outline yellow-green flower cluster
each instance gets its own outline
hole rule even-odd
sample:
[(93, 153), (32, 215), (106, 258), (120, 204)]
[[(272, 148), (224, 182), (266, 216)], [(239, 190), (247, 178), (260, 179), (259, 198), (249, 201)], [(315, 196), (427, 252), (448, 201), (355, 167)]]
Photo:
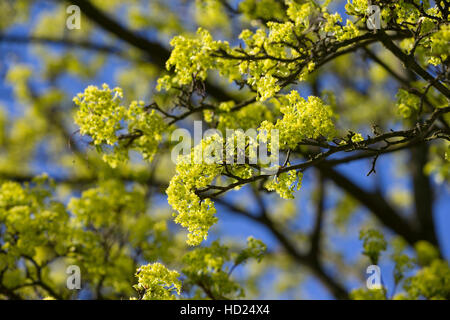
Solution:
[(112, 145), (116, 143), (118, 139), (116, 133), (122, 128), (120, 122), (124, 117), (126, 112), (126, 108), (120, 105), (123, 94), (122, 90), (119, 88), (110, 89), (107, 84), (103, 84), (102, 90), (95, 86), (88, 86), (83, 93), (79, 93), (73, 100), (75, 104), (79, 107), (75, 116), (75, 122), (80, 128), (81, 135), (87, 135), (91, 136), (94, 144), (97, 145), (105, 144)]
[(352, 21), (348, 20), (347, 21), (346, 25), (341, 28), (336, 30), (335, 35), (337, 40), (339, 41), (343, 41), (352, 39), (360, 35), (360, 31), (357, 27)]
[(445, 24), (440, 27), (440, 30), (432, 35), (430, 39), (430, 54), (433, 56), (429, 58), (429, 63), (434, 65), (438, 65), (447, 59), (449, 54), (450, 48), (450, 24)]
[(266, 73), (264, 76), (257, 78), (253, 79), (255, 80), (253, 81), (248, 82), (252, 85), (256, 86), (258, 94), (258, 100), (263, 101), (264, 101), (274, 96), (281, 88), (277, 83), (277, 79), (270, 74)]
[(216, 240), (208, 247), (196, 248), (185, 255), (183, 259), (185, 266), (182, 271), (187, 277), (187, 281), (195, 285), (201, 285), (207, 288), (207, 289), (213, 297), (217, 299), (229, 297), (241, 297), (243, 292), (239, 284), (232, 280), (229, 275), (225, 266), (225, 265), (230, 259), (230, 255), (229, 248), (221, 245)]
[(214, 215), (216, 211), (213, 202), (209, 199), (201, 200), (195, 191), (206, 188), (212, 183), (214, 179), (220, 175), (223, 169), (217, 163), (213, 162), (208, 164), (204, 161), (206, 154), (214, 144), (223, 144), (223, 139), (217, 135), (202, 140), (201, 143), (194, 147), (189, 155), (179, 157), (177, 161), (176, 174), (172, 179), (166, 192), (168, 196), (168, 202), (178, 213), (174, 221), (187, 228), (189, 232), (188, 237), (188, 244), (193, 245), (198, 245), (203, 240), (207, 238), (209, 228), (218, 221)]
[(346, 6), (345, 4), (345, 8), (348, 14), (358, 16), (362, 15), (363, 16), (367, 14), (368, 6), (368, 1), (364, 0), (348, 0)]
[[(257, 102), (249, 105), (243, 108), (238, 111), (232, 113), (226, 112), (221, 112), (218, 117), (218, 129), (225, 133), (225, 129), (241, 129), (245, 130), (253, 128), (257, 128), (264, 120), (272, 121), (273, 117), (272, 113), (267, 106), (261, 103)], [(225, 108), (229, 109), (228, 104), (222, 104), (220, 110), (226, 110)]]
[(447, 261), (436, 259), (417, 273), (416, 275), (406, 280), (404, 287), (410, 299), (424, 299), (422, 298), (433, 300), (450, 300), (450, 268)]
[[(244, 42), (246, 46), (246, 53), (258, 57), (258, 59), (247, 59), (240, 53), (234, 53), (235, 56), (242, 57), (239, 64), (239, 71), (247, 76), (246, 82), (258, 92), (257, 100), (264, 101), (274, 96), (281, 88), (276, 76), (286, 76), (295, 69), (300, 61), (288, 60), (298, 57), (299, 53), (302, 49), (295, 50), (290, 47), (288, 51), (283, 43), (290, 43), (294, 45), (296, 41), (292, 22), (281, 23), (268, 22), (269, 36), (264, 29), (258, 29), (253, 33), (249, 30), (245, 30), (241, 32), (240, 37)], [(276, 58), (274, 59), (268, 58), (267, 54)]]
[(235, 264), (239, 264), (242, 263), (251, 258), (255, 258), (259, 263), (264, 256), (267, 250), (267, 246), (260, 240), (251, 236), (247, 238), (247, 247), (240, 252), (235, 261)]
[(71, 228), (66, 225), (70, 217), (62, 205), (58, 203), (49, 203), (45, 201), (50, 192), (48, 188), (39, 183), (34, 187), (22, 187), (19, 183), (13, 182), (3, 182), (0, 186), (0, 225), (4, 226), (0, 248), (2, 252), (0, 262), (0, 266), (6, 266), (13, 267), (17, 260), (22, 256), (34, 257), (40, 248), (52, 247), (58, 254), (65, 255), (71, 245), (67, 243)]
[(276, 175), (270, 180), (265, 184), (265, 188), (270, 191), (275, 191), (279, 194), (281, 198), (288, 199), (294, 199), (293, 193), (301, 188), (301, 184), (303, 175), (300, 171), (297, 174), (296, 170), (292, 170)]
[(206, 30), (199, 28), (197, 32), (197, 37), (193, 37), (177, 36), (172, 39), (171, 44), (173, 47), (170, 58), (166, 61), (166, 69), (174, 71), (174, 75), (167, 75), (159, 79), (157, 88), (158, 90), (165, 89), (167, 90), (173, 87), (178, 87), (190, 84), (195, 80), (205, 80), (207, 76), (207, 72), (212, 69), (217, 69), (223, 75), (227, 76), (232, 80), (239, 77), (233, 61), (221, 59), (214, 56), (220, 50), (226, 52), (230, 51), (228, 42), (217, 41), (213, 40), (211, 34)]
[(406, 1), (400, 1), (397, 3), (395, 3), (394, 7), (391, 12), (391, 14), (396, 22), (399, 24), (404, 23), (408, 23), (413, 24), (417, 23), (419, 18), (421, 17), (421, 13), (420, 12), (414, 5), (410, 3), (406, 3)]
[(283, 5), (281, 1), (275, 0), (244, 0), (239, 3), (239, 11), (243, 13), (248, 19), (264, 19), (268, 20), (281, 19), (284, 17), (283, 12)]
[(371, 229), (361, 230), (359, 238), (363, 241), (363, 250), (364, 248), (363, 254), (367, 256), (370, 260), (372, 264), (378, 264), (378, 262), (381, 252), (386, 250), (387, 246), (387, 243), (382, 233), (377, 230)]
[(154, 263), (139, 267), (136, 276), (138, 279), (138, 284), (133, 287), (140, 293), (143, 293), (142, 298), (144, 300), (172, 300), (176, 298), (176, 295), (180, 295), (181, 291), (181, 281), (178, 279), (180, 275), (177, 271), (170, 270), (160, 263)]
[(323, 29), (326, 33), (330, 33), (332, 34), (338, 32), (341, 27), (338, 23), (342, 22), (342, 18), (339, 13), (329, 14), (331, 13), (325, 12), (323, 14), (323, 18), (324, 18), (326, 22), (325, 23)]
[(357, 143), (363, 141), (364, 141), (364, 140), (363, 136), (359, 133), (356, 133), (352, 135), (351, 140), (353, 143)]
[(285, 41), (283, 42), (291, 43), (295, 42), (294, 29), (294, 24), (291, 22), (282, 23), (274, 22), (268, 22), (269, 32), (268, 40), (272, 43), (279, 43)]
[(90, 86), (86, 88), (84, 92), (77, 95), (73, 100), (78, 107), (75, 117), (75, 123), (79, 125), (81, 134), (90, 136), (94, 145), (100, 150), (104, 147), (109, 147), (113, 152), (103, 154), (103, 159), (113, 167), (128, 159), (128, 149), (134, 149), (139, 151), (145, 160), (152, 160), (153, 156), (156, 152), (159, 144), (162, 140), (162, 136), (167, 127), (160, 115), (153, 110), (149, 112), (144, 107), (144, 102), (140, 101), (133, 101), (128, 108), (121, 105), (121, 100), (123, 96), (123, 91), (119, 88), (110, 89), (107, 84), (103, 84), (101, 89), (95, 86)]
[(128, 144), (131, 148), (140, 152), (145, 160), (151, 161), (158, 150), (158, 144), (162, 141), (164, 132), (168, 129), (167, 125), (159, 114), (154, 110), (148, 111), (144, 110), (144, 103), (141, 101), (132, 101), (128, 109), (125, 119), (127, 121), (129, 134), (137, 133), (141, 133), (141, 135), (138, 139), (133, 139), (131, 145), (125, 138), (123, 144), (127, 145)]
[(396, 94), (397, 102), (397, 107), (399, 112), (404, 118), (408, 118), (415, 114), (418, 111), (420, 103), (420, 99), (418, 96), (411, 93), (403, 89), (399, 89), (397, 95)]
[(293, 91), (284, 97), (287, 99), (285, 104), (281, 106), (280, 110), (283, 115), (282, 119), (279, 119), (274, 126), (267, 122), (263, 123), (261, 127), (269, 131), (272, 129), (278, 129), (280, 136), (280, 147), (287, 147), (294, 149), (297, 147), (298, 143), (307, 138), (311, 138), (315, 139), (319, 137), (324, 137), (328, 139), (332, 139), (336, 133), (332, 118), (332, 111), (330, 107), (324, 104), (320, 98), (313, 96), (309, 96), (307, 101), (301, 97), (297, 91)]
[[(311, 54), (308, 49), (312, 46), (310, 42), (298, 43), (298, 37), (309, 28), (311, 21), (315, 21), (322, 14), (317, 5), (309, 1), (302, 3), (294, 1), (286, 1), (287, 9), (285, 19), (279, 20), (286, 22), (268, 21), (265, 28), (259, 28), (254, 32), (246, 29), (241, 32), (239, 38), (243, 40), (245, 47), (231, 48), (227, 42), (215, 41), (209, 32), (199, 27), (196, 37), (178, 36), (172, 39), (171, 44), (174, 48), (169, 59), (166, 64), (167, 69), (175, 71), (173, 75), (166, 75), (158, 80), (158, 89), (178, 88), (190, 84), (195, 80), (205, 80), (209, 70), (216, 70), (222, 75), (228, 77), (230, 81), (235, 80), (244, 81), (257, 92), (258, 101), (264, 101), (276, 95), (282, 89), (280, 78), (287, 77), (294, 72), (298, 72), (298, 80), (304, 80), (307, 74), (312, 72), (316, 65), (314, 61), (305, 61)], [(352, 21), (348, 20), (346, 25), (342, 27), (337, 23), (342, 20), (338, 14), (330, 15), (324, 11), (325, 25), (325, 30), (334, 34), (336, 39), (340, 41), (351, 39), (359, 35), (360, 31)], [(212, 120), (210, 111), (207, 115), (208, 120)], [(248, 1), (241, 5), (246, 6), (252, 2)], [(297, 71), (304, 66), (305, 70)]]
[(317, 14), (317, 8), (315, 8), (311, 1), (306, 1), (302, 3), (297, 2), (292, 0), (287, 0), (286, 3), (288, 7), (286, 12), (289, 18), (294, 21), (296, 26), (302, 29), (308, 29), (310, 22), (310, 20), (314, 14)]

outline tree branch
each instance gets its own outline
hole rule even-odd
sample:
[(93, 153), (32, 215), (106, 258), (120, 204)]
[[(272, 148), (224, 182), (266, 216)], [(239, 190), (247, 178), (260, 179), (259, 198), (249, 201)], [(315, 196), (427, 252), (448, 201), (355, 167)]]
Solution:
[(82, 48), (87, 50), (91, 50), (103, 53), (112, 54), (124, 57), (123, 52), (118, 48), (113, 46), (94, 43), (87, 41), (83, 40), (79, 40), (65, 39), (66, 38), (59, 39), (47, 37), (28, 36), (18, 35), (14, 35), (0, 34), (0, 42), (24, 44), (32, 43), (37, 44), (43, 44), (45, 45), (50, 44), (66, 46), (72, 48)]
[(338, 186), (345, 191), (371, 211), (384, 225), (404, 238), (410, 245), (414, 245), (416, 241), (421, 240), (420, 233), (411, 226), (410, 222), (401, 217), (397, 212), (382, 196), (377, 193), (368, 192), (334, 169), (323, 165), (317, 165), (317, 167), (322, 173), (326, 177), (334, 182)]
[(399, 48), (395, 45), (387, 34), (383, 30), (379, 30), (378, 34), (380, 40), (388, 50), (392, 52), (395, 56), (403, 62), (405, 66), (409, 68), (424, 79), (431, 83), (434, 87), (448, 98), (450, 99), (450, 89), (449, 89), (439, 81), (438, 81), (418, 64), (413, 57), (407, 55)]
[(290, 256), (298, 263), (307, 267), (330, 291), (337, 299), (348, 299), (348, 294), (345, 288), (341, 284), (337, 282), (325, 272), (317, 257), (318, 256), (313, 256), (299, 252), (295, 245), (278, 229), (268, 215), (263, 215), (257, 216), (253, 215), (246, 210), (228, 202), (220, 198), (213, 199), (218, 203), (229, 209), (230, 211), (244, 216), (265, 226), (278, 241)]

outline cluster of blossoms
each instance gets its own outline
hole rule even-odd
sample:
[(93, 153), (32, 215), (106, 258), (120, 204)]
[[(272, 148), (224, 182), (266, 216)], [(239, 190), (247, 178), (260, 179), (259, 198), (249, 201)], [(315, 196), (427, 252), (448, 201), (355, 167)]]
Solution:
[(399, 89), (397, 95), (396, 94), (398, 112), (405, 118), (409, 118), (416, 113), (419, 109), (420, 103), (420, 99), (418, 96), (411, 93), (403, 89)]
[(363, 254), (369, 257), (372, 264), (376, 265), (378, 262), (380, 254), (382, 251), (386, 250), (387, 244), (385, 240), (383, 235), (377, 230), (371, 229), (366, 230), (361, 230), (360, 235), (360, 240), (363, 240), (363, 247), (364, 251)]
[(135, 275), (138, 279), (138, 284), (134, 286), (138, 293), (142, 295), (142, 300), (171, 300), (176, 298), (175, 294), (181, 295), (181, 281), (178, 279), (180, 275), (177, 271), (170, 270), (160, 263), (153, 263), (140, 267)]
[(218, 58), (213, 55), (219, 51), (228, 52), (230, 49), (228, 42), (215, 41), (207, 30), (199, 28), (197, 32), (197, 37), (193, 37), (177, 36), (172, 39), (171, 44), (174, 48), (171, 53), (170, 57), (166, 63), (166, 69), (174, 71), (174, 74), (164, 76), (158, 80), (157, 90), (175, 88), (191, 84), (194, 80), (198, 80), (202, 81), (206, 79), (208, 71), (212, 69), (219, 70), (223, 76), (228, 76), (230, 81), (237, 79), (239, 75), (233, 61)]
[(189, 155), (179, 157), (176, 168), (176, 174), (172, 179), (167, 190), (169, 204), (179, 213), (174, 220), (189, 230), (188, 243), (192, 245), (197, 245), (204, 239), (206, 239), (209, 228), (218, 221), (214, 215), (216, 211), (213, 202), (209, 199), (201, 200), (195, 190), (200, 190), (210, 185), (216, 177), (222, 173), (223, 168), (214, 162), (208, 164), (202, 161), (194, 161), (195, 154), (201, 158), (204, 151), (213, 144), (223, 144), (222, 138), (217, 135), (202, 140), (201, 144), (196, 145)]
[(307, 138), (315, 139), (319, 137), (324, 137), (330, 140), (337, 134), (332, 119), (333, 114), (331, 108), (323, 103), (320, 98), (313, 96), (309, 96), (307, 101), (301, 97), (296, 90), (284, 96), (285, 102), (281, 107), (280, 110), (283, 115), (274, 125), (266, 121), (260, 126), (267, 130), (274, 129), (278, 129), (280, 133), (280, 147), (295, 149), (300, 142)]
[(448, 49), (448, 45), (450, 42), (450, 25), (446, 24), (440, 27), (439, 31), (433, 34), (430, 38), (428, 43), (430, 52), (432, 57), (429, 58), (428, 62), (436, 66), (441, 64), (448, 59), (449, 53)]
[(303, 175), (302, 172), (298, 172), (295, 170), (290, 170), (292, 171), (284, 172), (275, 176), (264, 185), (268, 191), (276, 191), (279, 195), (281, 197), (285, 199), (294, 199), (293, 193), (301, 188), (301, 184)]
[(144, 159), (151, 160), (156, 152), (159, 144), (162, 140), (163, 134), (167, 129), (167, 126), (160, 115), (154, 110), (147, 110), (144, 106), (144, 102), (140, 101), (133, 101), (128, 108), (121, 105), (121, 100), (123, 96), (122, 90), (119, 88), (110, 89), (107, 84), (103, 84), (101, 89), (95, 86), (90, 86), (85, 89), (84, 93), (80, 93), (73, 99), (75, 104), (79, 107), (75, 116), (75, 122), (80, 128), (80, 133), (91, 137), (94, 145), (100, 150), (104, 147), (112, 149), (110, 153), (105, 153), (102, 158), (113, 167), (128, 159), (128, 150), (133, 149), (140, 152)]

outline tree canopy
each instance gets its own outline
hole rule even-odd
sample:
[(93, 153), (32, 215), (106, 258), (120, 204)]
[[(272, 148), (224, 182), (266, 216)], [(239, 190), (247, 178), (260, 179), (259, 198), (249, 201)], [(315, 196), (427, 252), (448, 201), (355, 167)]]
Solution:
[[(0, 1), (0, 48), (2, 77), (0, 107), (0, 299), (206, 299), (277, 298), (392, 299), (450, 299), (449, 237), (450, 123), (449, 51), (450, 45), (449, 3), (445, 1), (213, 0), (127, 0), (15, 1)], [(199, 123), (203, 130), (182, 156), (173, 156), (180, 142), (178, 132), (194, 133)], [(370, 265), (381, 265), (382, 289), (368, 289), (366, 269)], [(70, 290), (66, 285), (66, 267), (72, 265), (80, 267), (81, 290)], [(264, 147), (274, 164), (255, 157)], [(195, 160), (198, 154), (211, 153), (217, 161)], [(71, 20), (79, 18), (74, 28), (68, 27)]]

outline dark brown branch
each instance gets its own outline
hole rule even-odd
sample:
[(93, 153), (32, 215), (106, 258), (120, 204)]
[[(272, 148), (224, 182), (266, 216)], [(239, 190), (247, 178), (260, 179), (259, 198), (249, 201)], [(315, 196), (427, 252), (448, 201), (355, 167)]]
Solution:
[(39, 286), (40, 287), (46, 291), (52, 296), (56, 299), (61, 300), (63, 300), (63, 296), (62, 296), (55, 291), (47, 284), (43, 281), (42, 276), (42, 266), (38, 264), (36, 260), (31, 257), (32, 256), (23, 255), (24, 258), (32, 263), (36, 269), (37, 279), (38, 280), (34, 281), (35, 285)]
[(438, 81), (418, 64), (413, 57), (406, 55), (400, 48), (396, 46), (388, 35), (384, 31), (380, 30), (377, 34), (379, 35), (379, 39), (389, 51), (390, 51), (408, 68), (414, 71), (418, 75), (429, 82), (434, 84), (432, 85), (445, 96), (450, 99), (450, 90), (445, 85)]
[(113, 46), (94, 43), (89, 41), (81, 40), (75, 40), (67, 38), (58, 39), (54, 38), (46, 37), (29, 36), (17, 35), (4, 35), (0, 34), (0, 42), (8, 43), (29, 44), (29, 43), (36, 44), (49, 44), (66, 46), (72, 48), (79, 48), (96, 51), (102, 53), (112, 54), (124, 57), (123, 52), (118, 48)]
[(320, 256), (320, 247), (321, 237), (323, 226), (324, 215), (325, 207), (324, 209), (326, 194), (325, 187), (325, 183), (323, 174), (318, 170), (318, 193), (316, 209), (316, 218), (313, 230), (311, 236), (311, 242), (310, 253), (309, 253), (312, 257), (316, 257)]
[(411, 171), (413, 183), (413, 191), (415, 207), (415, 213), (417, 218), (420, 223), (420, 227), (422, 235), (422, 238), (439, 248), (437, 237), (435, 231), (433, 215), (433, 197), (431, 185), (429, 178), (424, 172), (424, 167), (428, 161), (429, 148), (427, 144), (421, 144), (411, 149), (410, 156)]

